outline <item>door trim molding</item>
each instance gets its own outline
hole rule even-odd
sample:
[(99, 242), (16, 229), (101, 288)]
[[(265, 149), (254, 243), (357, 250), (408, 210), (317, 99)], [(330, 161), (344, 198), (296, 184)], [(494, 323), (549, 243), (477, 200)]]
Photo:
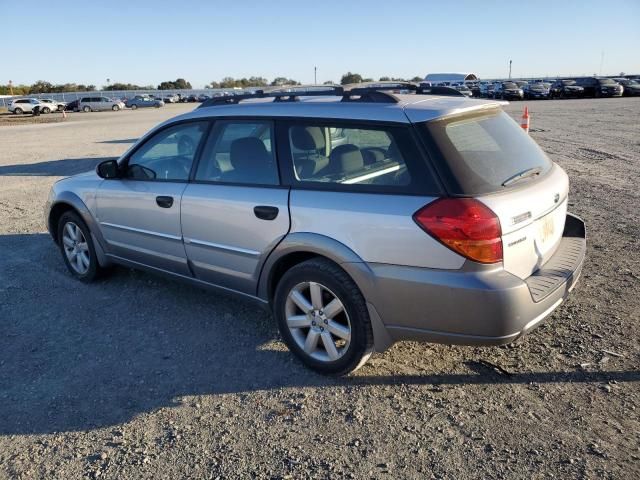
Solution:
[(106, 222), (100, 222), (100, 225), (117, 229), (127, 231), (153, 236), (178, 241), (182, 241), (182, 236), (177, 236), (158, 232), (142, 229), (127, 226)]
[(230, 246), (216, 243), (193, 239), (185, 237), (183, 239), (185, 244), (191, 244), (199, 246), (202, 246), (218, 250), (240, 254), (256, 258), (260, 256), (261, 252), (243, 248)]

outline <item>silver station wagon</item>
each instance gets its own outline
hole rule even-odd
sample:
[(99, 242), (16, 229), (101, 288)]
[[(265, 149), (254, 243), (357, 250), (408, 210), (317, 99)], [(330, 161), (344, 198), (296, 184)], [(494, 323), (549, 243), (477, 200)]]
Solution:
[(361, 366), (374, 351), (382, 352), (396, 341), (409, 340), (469, 345), (498, 345), (514, 341), (540, 323), (564, 300), (578, 279), (586, 252), (585, 223), (568, 212), (568, 177), (494, 101), (427, 95), (411, 84), (368, 84), (351, 86), (296, 87), (213, 98), (194, 111), (169, 120), (145, 135), (119, 159), (103, 162), (92, 172), (62, 180), (53, 185), (46, 209), (46, 223), (72, 276), (90, 282), (114, 263), (161, 273), (218, 291), (235, 293), (254, 300), (271, 310), (289, 349), (310, 368), (326, 374), (345, 374)]

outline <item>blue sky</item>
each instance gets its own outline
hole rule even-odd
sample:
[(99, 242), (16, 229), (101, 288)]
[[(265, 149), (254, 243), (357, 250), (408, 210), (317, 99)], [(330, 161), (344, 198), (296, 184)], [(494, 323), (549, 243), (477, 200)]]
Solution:
[(602, 74), (640, 73), (640, 0), (594, 1), (457, 1), (453, 2), (352, 0), (294, 1), (191, 1), (172, 2), (128, 0), (66, 2), (32, 1), (28, 3), (0, 0), (1, 21), (0, 42), (4, 50), (0, 82), (31, 83), (41, 79), (56, 83), (70, 82), (105, 85), (107, 80), (150, 85), (183, 76), (197, 88), (226, 76), (285, 76), (306, 83), (313, 82), (314, 65), (318, 67), (318, 81), (337, 80), (349, 70), (367, 77), (394, 76), (411, 77), (435, 72), (470, 71), (486, 78), (508, 75), (508, 60), (513, 59), (513, 76), (572, 75), (599, 73), (603, 51)]

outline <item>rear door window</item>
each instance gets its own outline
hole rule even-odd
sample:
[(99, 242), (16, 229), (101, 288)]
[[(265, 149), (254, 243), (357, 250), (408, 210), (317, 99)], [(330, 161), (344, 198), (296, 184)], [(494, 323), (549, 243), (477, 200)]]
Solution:
[(314, 121), (283, 124), (283, 142), (287, 143), (288, 158), (286, 167), (294, 183), (311, 187), (339, 190), (368, 191), (387, 191), (391, 193), (432, 193), (440, 190), (422, 157), (408, 128), (396, 126), (380, 126), (373, 124), (360, 124), (326, 120), (321, 122)]
[(500, 109), (489, 111), (448, 117), (443, 119), (427, 122), (421, 127), (426, 141), (438, 158), (437, 167), (451, 192), (455, 194), (479, 194), (495, 192), (518, 185), (522, 182), (544, 175), (552, 166), (551, 162), (540, 148), (521, 128), (515, 121)]
[(269, 121), (220, 120), (216, 122), (203, 151), (195, 176), (196, 181), (223, 183), (262, 185), (279, 185), (279, 178), (277, 164), (272, 147), (273, 143), (273, 124)]

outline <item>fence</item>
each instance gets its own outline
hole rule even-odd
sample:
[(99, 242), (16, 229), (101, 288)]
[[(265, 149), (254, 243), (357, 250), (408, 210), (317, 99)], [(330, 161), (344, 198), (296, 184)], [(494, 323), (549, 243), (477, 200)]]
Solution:
[(19, 98), (43, 98), (52, 99), (56, 101), (69, 102), (76, 100), (83, 97), (100, 95), (110, 98), (130, 98), (136, 95), (142, 95), (147, 94), (162, 98), (174, 95), (179, 93), (183, 96), (196, 95), (211, 95), (217, 92), (223, 92), (233, 90), (231, 89), (191, 89), (189, 90), (134, 90), (112, 91), (75, 92), (34, 94), (0, 97), (0, 107), (6, 107), (10, 104), (12, 100)]

